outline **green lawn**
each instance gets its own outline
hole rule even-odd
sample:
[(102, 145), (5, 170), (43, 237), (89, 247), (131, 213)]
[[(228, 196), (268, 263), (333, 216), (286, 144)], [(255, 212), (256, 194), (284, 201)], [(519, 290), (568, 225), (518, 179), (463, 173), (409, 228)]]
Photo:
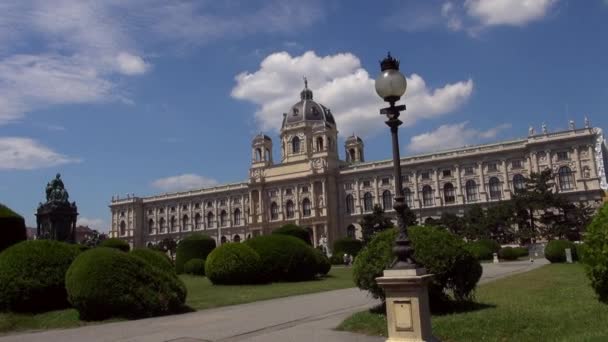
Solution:
[[(184, 281), (188, 290), (187, 305), (196, 310), (245, 303), (274, 298), (346, 288), (354, 287), (352, 276), (352, 268), (340, 267), (333, 267), (327, 277), (319, 280), (289, 283), (279, 283), (263, 285), (227, 286), (214, 286), (204, 277), (180, 276)], [(28, 314), (0, 313), (0, 334), (17, 331), (30, 330), (42, 330), (58, 328), (67, 328), (90, 324), (79, 320), (77, 311), (73, 309), (67, 309), (32, 315)]]
[[(552, 264), (533, 271), (513, 276), (480, 286), (477, 292), (477, 302), (481, 304), (479, 310), (432, 317), (433, 333), (445, 342), (460, 341), (608, 341), (608, 305), (601, 304), (596, 300), (593, 292), (589, 285), (582, 266), (578, 264)], [(338, 329), (378, 335), (386, 336), (386, 322), (383, 315), (366, 311), (353, 315), (342, 323)]]

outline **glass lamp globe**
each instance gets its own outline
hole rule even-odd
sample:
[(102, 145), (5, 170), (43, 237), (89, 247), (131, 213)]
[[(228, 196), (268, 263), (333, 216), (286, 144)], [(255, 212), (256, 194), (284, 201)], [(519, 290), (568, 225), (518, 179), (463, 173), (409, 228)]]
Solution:
[(378, 95), (386, 101), (395, 101), (399, 99), (405, 92), (407, 87), (407, 83), (406, 79), (403, 74), (400, 73), (399, 70), (393, 69), (388, 69), (381, 72), (378, 76), (375, 81), (375, 88)]

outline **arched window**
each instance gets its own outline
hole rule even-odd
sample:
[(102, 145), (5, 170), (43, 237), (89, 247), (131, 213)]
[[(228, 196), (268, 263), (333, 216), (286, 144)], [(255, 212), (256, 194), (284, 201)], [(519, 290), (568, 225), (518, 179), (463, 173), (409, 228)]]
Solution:
[(310, 216), (311, 214), (311, 202), (308, 198), (304, 198), (304, 199), (302, 202), (303, 217), (304, 216)]
[(347, 214), (351, 214), (354, 213), (354, 197), (350, 194), (349, 193), (346, 197), (346, 212)]
[(290, 200), (288, 200), (285, 207), (286, 209), (286, 214), (287, 218), (293, 218), (294, 216), (294, 205), (292, 201)]
[(293, 154), (297, 154), (300, 153), (300, 139), (297, 137), (293, 137), (292, 140), (292, 152)]
[(260, 148), (257, 148), (256, 151), (255, 156), (255, 160), (257, 161), (261, 161), (262, 159), (262, 152)]
[(574, 189), (574, 177), (573, 173), (569, 167), (565, 166), (562, 166), (558, 171), (559, 183), (561, 191), (562, 190), (569, 190)]
[(208, 201), (207, 204), (207, 208), (212, 208), (213, 206), (213, 205), (212, 201)]
[(356, 228), (355, 228), (352, 224), (347, 227), (347, 237), (354, 239), (355, 237)]
[(214, 225), (214, 214), (211, 212), (210, 211), (207, 215), (207, 220), (206, 225), (207, 223), (207, 228), (212, 228)]
[(423, 205), (426, 206), (432, 206), (433, 204), (433, 191), (430, 185), (425, 185), (422, 189)]
[(279, 215), (278, 206), (276, 203), (277, 202), (272, 202), (270, 208), (270, 212), (271, 220), (277, 220)]
[(153, 219), (149, 219), (148, 224), (148, 232), (149, 234), (153, 234), (154, 222), (154, 220)]
[(500, 199), (502, 195), (500, 185), (500, 180), (496, 177), (491, 177), (489, 180), (489, 186), (490, 198), (493, 199)]
[(364, 194), (364, 211), (368, 212), (373, 210), (373, 198), (371, 193), (368, 192)]
[(120, 226), (120, 235), (122, 236), (126, 235), (126, 225), (125, 221), (121, 221)]
[(182, 218), (182, 227), (181, 227), (184, 231), (189, 229), (189, 225), (188, 223), (189, 219), (188, 215), (184, 215)]
[(356, 153), (355, 149), (351, 148), (349, 151), (350, 160), (351, 162), (356, 160)]
[(239, 235), (235, 235), (233, 238), (233, 242), (239, 243), (241, 240), (240, 236)]
[(201, 228), (201, 217), (200, 213), (197, 213), (195, 216), (194, 221), (196, 231), (197, 230)]
[(407, 205), (407, 206), (411, 208), (413, 203), (412, 202), (412, 194), (410, 189), (406, 187), (406, 188), (403, 189), (403, 191), (405, 202)]
[(478, 200), (478, 195), (477, 186), (474, 180), (469, 180), (466, 182), (465, 189), (467, 200), (467, 202), (474, 202)]
[(392, 208), (392, 205), (393, 203), (391, 191), (387, 190), (385, 190), (382, 195), (382, 201), (383, 209), (386, 211)]
[(323, 145), (323, 139), (322, 137), (318, 137), (317, 140), (317, 151), (322, 151), (324, 146)]
[(513, 177), (513, 186), (515, 193), (520, 192), (525, 190), (525, 177), (520, 174), (515, 174)]
[(454, 187), (452, 183), (445, 183), (444, 186), (444, 201), (446, 204), (450, 204), (455, 202), (455, 200)]
[(236, 208), (234, 212), (234, 225), (241, 225), (241, 212), (239, 208)]
[(164, 217), (161, 217), (159, 220), (159, 229), (160, 233), (165, 233), (165, 221)]
[(176, 225), (176, 220), (175, 216), (171, 216), (170, 221), (170, 230), (171, 232), (175, 232), (177, 228)]
[(220, 214), (220, 227), (225, 227), (227, 224), (227, 214), (225, 210), (222, 210)]
[(227, 238), (225, 236), (221, 236), (220, 241), (221, 244), (223, 244), (227, 242)]

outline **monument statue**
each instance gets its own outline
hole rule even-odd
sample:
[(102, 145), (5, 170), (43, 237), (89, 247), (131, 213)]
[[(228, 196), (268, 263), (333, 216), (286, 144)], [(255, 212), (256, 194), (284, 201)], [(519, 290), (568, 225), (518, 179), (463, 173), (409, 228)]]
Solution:
[(40, 203), (36, 213), (37, 223), (37, 236), (41, 239), (49, 239), (70, 242), (75, 242), (75, 236), (77, 212), (77, 207), (75, 202), (69, 203), (69, 195), (66, 189), (59, 173), (58, 173), (53, 180), (47, 183), (46, 190), (46, 203)]

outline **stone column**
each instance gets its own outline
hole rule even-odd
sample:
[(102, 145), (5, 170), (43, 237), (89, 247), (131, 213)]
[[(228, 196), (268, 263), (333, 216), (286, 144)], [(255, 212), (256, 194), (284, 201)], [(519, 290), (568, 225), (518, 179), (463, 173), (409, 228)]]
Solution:
[(374, 205), (381, 205), (381, 201), (379, 192), (378, 183), (378, 178), (376, 175), (374, 178), (373, 188), (374, 190)]
[(462, 188), (462, 182), (460, 166), (457, 163), (455, 166), (456, 176), (457, 198), (456, 203), (460, 204), (464, 204), (464, 200)]
[(486, 191), (485, 182), (485, 178), (484, 171), (483, 166), (484, 168), (483, 162), (478, 162), (477, 164), (478, 166), (480, 179), (479, 190), (479, 201), (483, 202), (487, 202), (488, 198)]
[(578, 187), (577, 183), (581, 180), (583, 179), (582, 174), (582, 165), (580, 159), (579, 151), (579, 147), (575, 146), (574, 148), (573, 146), (573, 151), (574, 159), (576, 167), (575, 176), (575, 188), (579, 188)]
[(511, 193), (509, 185), (508, 170), (508, 164), (506, 159), (502, 159), (503, 167), (503, 175), (504, 179), (503, 184), (503, 192), (504, 194), (503, 199), (507, 200), (511, 199)]
[(296, 220), (297, 223), (301, 216), (300, 213), (300, 200), (299, 192), (296, 185), (293, 191), (295, 191), (294, 213), (294, 216)]
[(285, 202), (283, 199), (283, 188), (281, 187), (279, 187), (278, 192), (278, 202), (279, 200), (278, 207), (280, 208), (278, 216), (278, 220), (281, 221), (285, 220), (286, 216), (286, 211), (285, 213), (286, 207)]
[(308, 186), (310, 186), (311, 200), (311, 215), (312, 217), (316, 217), (317, 215), (317, 201), (315, 192), (314, 187), (314, 181)]
[(434, 205), (437, 206), (442, 206), (443, 204), (440, 188), (439, 179), (439, 169), (435, 168), (434, 170), (433, 168), (433, 174), (435, 185), (435, 193), (436, 199)]
[(553, 170), (553, 163), (552, 159), (551, 150), (547, 149), (548, 150), (545, 150), (547, 160), (549, 169)]
[(413, 172), (414, 182), (413, 201), (412, 199), (413, 208), (420, 208), (419, 193), (418, 173), (418, 171), (416, 170), (414, 171)]
[(596, 161), (595, 156), (595, 151), (594, 146), (590, 144), (588, 147), (588, 152), (590, 160), (591, 158), (592, 163), (592, 167), (590, 171), (590, 174), (591, 178), (595, 178), (598, 177), (598, 173)]
[(358, 177), (355, 181), (355, 191), (353, 192), (355, 208), (353, 208), (354, 210), (354, 214), (358, 214), (362, 213), (361, 206), (360, 197), (359, 182)]

